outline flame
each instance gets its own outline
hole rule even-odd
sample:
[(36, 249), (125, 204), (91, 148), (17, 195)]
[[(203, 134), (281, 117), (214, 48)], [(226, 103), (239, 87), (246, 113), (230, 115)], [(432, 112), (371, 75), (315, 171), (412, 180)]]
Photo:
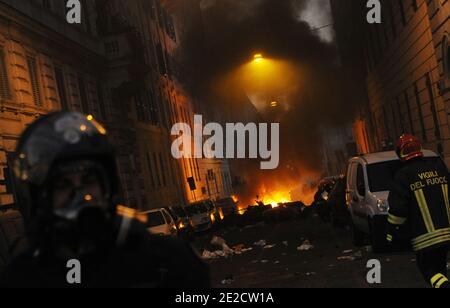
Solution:
[(276, 191), (274, 192), (270, 192), (265, 194), (262, 201), (264, 204), (271, 205), (273, 209), (279, 207), (280, 204), (287, 203), (292, 201), (291, 196), (289, 191)]

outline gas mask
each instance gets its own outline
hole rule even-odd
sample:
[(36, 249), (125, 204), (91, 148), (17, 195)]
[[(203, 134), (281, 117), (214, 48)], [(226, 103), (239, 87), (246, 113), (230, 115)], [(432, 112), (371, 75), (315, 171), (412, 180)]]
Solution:
[(95, 254), (103, 250), (106, 246), (111, 236), (111, 229), (113, 217), (109, 183), (106, 170), (100, 162), (86, 160), (57, 164), (51, 174), (48, 195), (51, 206), (51, 221), (46, 232), (52, 248), (59, 255), (65, 257), (80, 257)]

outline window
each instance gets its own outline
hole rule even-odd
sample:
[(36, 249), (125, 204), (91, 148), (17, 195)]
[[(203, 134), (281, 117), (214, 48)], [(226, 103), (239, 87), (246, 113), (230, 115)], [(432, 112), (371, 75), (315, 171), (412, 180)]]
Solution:
[(106, 110), (105, 101), (103, 95), (103, 90), (101, 85), (100, 82), (97, 82), (97, 89), (98, 101), (98, 105), (100, 113), (101, 118), (105, 121), (107, 116), (106, 115)]
[(10, 94), (8, 78), (6, 66), (5, 55), (3, 49), (0, 48), (0, 99), (6, 99), (10, 98)]
[(439, 119), (436, 107), (433, 88), (433, 84), (431, 78), (430, 73), (427, 73), (424, 77), (426, 81), (427, 91), (428, 89), (429, 100), (431, 108), (434, 123), (435, 131), (435, 136), (439, 141), (441, 138), (441, 133), (440, 128)]
[(152, 188), (156, 187), (156, 185), (154, 177), (154, 173), (151, 160), (151, 157), (149, 153), (146, 154), (148, 169), (150, 176), (151, 182), (151, 186)]
[(159, 68), (161, 76), (162, 75), (167, 75), (167, 68), (165, 63), (164, 54), (161, 44), (157, 44), (156, 48), (158, 60)]
[(406, 107), (407, 109), (408, 120), (410, 125), (410, 131), (414, 136), (415, 134), (414, 124), (412, 118), (412, 113), (409, 98), (408, 92), (406, 89), (404, 93)]
[(367, 171), (369, 182), (370, 192), (377, 192), (386, 191), (390, 190), (392, 182), (397, 171), (402, 167), (402, 163), (398, 160), (393, 161), (389, 161), (367, 165)]
[(421, 129), (422, 137), (425, 142), (429, 141), (428, 140), (426, 132), (425, 125), (422, 108), (422, 104), (419, 91), (418, 84), (416, 81), (414, 84), (414, 89), (416, 98), (416, 102), (418, 110), (420, 125), (421, 125)]
[(61, 68), (55, 68), (55, 76), (57, 85), (58, 95), (59, 93), (60, 102), (62, 110), (69, 110), (68, 105), (67, 98), (67, 94), (65, 84), (64, 76)]
[(143, 122), (145, 122), (147, 117), (146, 116), (146, 108), (144, 100), (141, 94), (142, 94), (142, 91), (138, 91), (140, 92), (136, 93), (135, 97), (136, 113), (138, 121)]
[(158, 166), (158, 161), (156, 153), (153, 153), (153, 160), (155, 164), (156, 171), (157, 177), (157, 181), (158, 187), (162, 187), (161, 175), (160, 168)]
[(412, 5), (415, 12), (419, 9), (418, 8), (417, 0), (412, 0)]
[(444, 68), (444, 72), (447, 79), (450, 79), (450, 47), (449, 40), (448, 36), (445, 36), (443, 42), (443, 59), (444, 63), (443, 64)]
[(33, 94), (34, 102), (36, 106), (42, 106), (42, 102), (40, 86), (38, 72), (37, 66), (36, 59), (32, 57), (27, 57), (27, 61), (30, 78), (32, 89)]
[(166, 168), (163, 160), (162, 155), (163, 154), (159, 153), (159, 161), (162, 175), (163, 185), (165, 187), (167, 186), (166, 175)]
[(158, 107), (156, 102), (156, 98), (153, 90), (151, 89), (150, 88), (147, 92), (149, 106), (149, 110), (150, 122), (152, 125), (158, 125), (159, 121)]
[(406, 25), (407, 23), (407, 22), (405, 14), (405, 8), (404, 10), (403, 0), (399, 0), (398, 2), (399, 4), (400, 12), (402, 20), (403, 25)]
[(105, 43), (104, 45), (105, 51), (108, 56), (112, 56), (118, 54), (120, 50), (119, 42), (116, 40), (112, 41), (110, 41)]
[(357, 190), (359, 195), (361, 196), (365, 196), (366, 191), (365, 187), (365, 183), (363, 167), (361, 164), (358, 164), (357, 171)]
[(148, 214), (147, 215), (147, 222), (146, 226), (149, 227), (155, 227), (160, 226), (165, 224), (164, 216), (163, 216), (162, 212), (158, 211), (154, 212), (152, 212)]
[(78, 81), (79, 91), (81, 103), (81, 109), (83, 113), (88, 114), (89, 112), (89, 106), (85, 84), (83, 79), (82, 76), (78, 76)]

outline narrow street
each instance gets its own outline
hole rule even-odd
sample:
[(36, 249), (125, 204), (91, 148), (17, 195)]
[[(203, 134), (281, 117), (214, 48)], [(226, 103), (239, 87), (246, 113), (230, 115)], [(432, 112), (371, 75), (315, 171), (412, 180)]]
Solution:
[[(426, 287), (420, 274), (416, 267), (414, 254), (403, 252), (377, 255), (371, 252), (369, 246), (356, 249), (352, 246), (350, 232), (343, 229), (335, 229), (316, 218), (309, 218), (304, 220), (291, 221), (275, 225), (267, 225), (263, 223), (242, 229), (225, 230), (214, 233), (203, 234), (194, 244), (200, 253), (208, 246), (214, 234), (224, 238), (230, 248), (240, 244), (254, 249), (239, 255), (235, 255), (206, 261), (210, 264), (213, 287), (248, 288), (357, 288), (375, 287), (390, 288), (402, 287), (415, 288), (421, 288)], [(366, 281), (366, 264), (369, 259), (379, 259), (382, 266), (382, 283), (378, 285), (369, 285)], [(303, 243), (305, 239), (309, 239), (314, 248), (308, 251), (298, 251), (297, 248)], [(266, 241), (268, 245), (277, 245), (272, 248), (266, 249), (253, 245), (262, 239)], [(232, 279), (228, 285), (224, 282), (228, 279)]]
[[(450, 264), (447, 249), (450, 245), (450, 1), (438, 0), (222, 0), (0, 0), (0, 287), (136, 287), (192, 289), (223, 288), (232, 289), (267, 288), (448, 288)], [(391, 251), (396, 244), (412, 248)]]

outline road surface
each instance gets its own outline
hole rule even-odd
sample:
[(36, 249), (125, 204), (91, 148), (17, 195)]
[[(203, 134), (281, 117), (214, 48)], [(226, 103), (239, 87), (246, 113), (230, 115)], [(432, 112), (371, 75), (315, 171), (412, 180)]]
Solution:
[[(220, 288), (338, 288), (394, 288), (398, 287), (417, 288), (427, 287), (416, 267), (415, 256), (409, 252), (400, 252), (385, 254), (375, 254), (371, 252), (370, 247), (354, 248), (351, 242), (351, 236), (349, 230), (335, 228), (316, 217), (311, 217), (300, 220), (285, 222), (280, 224), (268, 225), (263, 223), (241, 229), (237, 228), (227, 229), (200, 235), (194, 243), (194, 247), (201, 253), (206, 249), (213, 251), (220, 248), (209, 244), (214, 234), (223, 238), (230, 248), (240, 244), (253, 249), (240, 255), (234, 255), (224, 258), (206, 260), (211, 270), (213, 286)], [(367, 261), (371, 259), (378, 259), (381, 264), (381, 284), (369, 284), (366, 279), (368, 270)], [(297, 249), (307, 238), (315, 248), (308, 251), (298, 251)], [(261, 240), (265, 240), (267, 245), (277, 245), (266, 249), (253, 244)]]

